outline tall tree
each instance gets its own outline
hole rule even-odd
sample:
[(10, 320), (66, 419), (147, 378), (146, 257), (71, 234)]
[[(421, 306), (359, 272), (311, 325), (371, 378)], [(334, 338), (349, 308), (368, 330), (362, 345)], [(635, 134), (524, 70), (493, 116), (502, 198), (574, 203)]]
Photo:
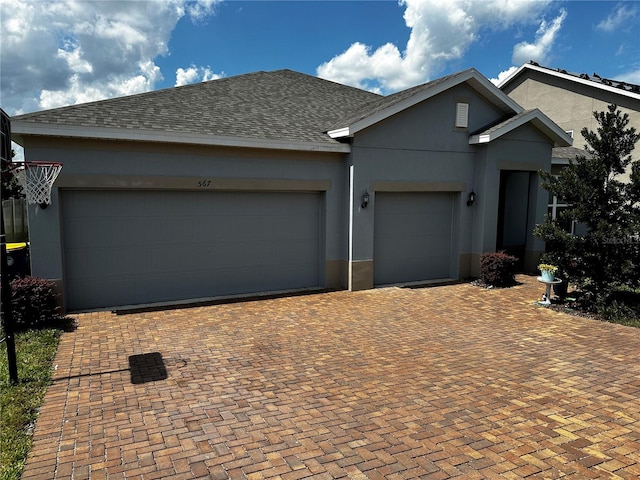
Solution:
[[(547, 252), (543, 257), (545, 262), (557, 264), (566, 277), (584, 293), (583, 301), (588, 308), (598, 308), (605, 305), (610, 300), (612, 293), (624, 286), (636, 288), (640, 285), (640, 170), (639, 162), (633, 162), (631, 153), (640, 136), (633, 127), (628, 128), (629, 117), (618, 110), (616, 105), (608, 105), (608, 111), (592, 113), (598, 124), (596, 133), (585, 128), (581, 132), (587, 143), (586, 149), (593, 157), (578, 156), (556, 176), (548, 172), (540, 172), (543, 187), (570, 205), (555, 220), (548, 217), (545, 223), (536, 227), (535, 234), (546, 241)], [(580, 236), (572, 235), (560, 226), (575, 221), (585, 225), (587, 233)], [(620, 182), (619, 177), (632, 165), (630, 182)]]
[[(3, 200), (14, 197), (16, 198), (24, 196), (23, 189), (21, 185), (18, 182), (16, 178), (10, 171), (10, 162), (6, 162), (2, 158), (2, 165), (1, 186), (2, 192), (1, 196)], [(15, 152), (11, 149), (11, 157), (15, 157)]]

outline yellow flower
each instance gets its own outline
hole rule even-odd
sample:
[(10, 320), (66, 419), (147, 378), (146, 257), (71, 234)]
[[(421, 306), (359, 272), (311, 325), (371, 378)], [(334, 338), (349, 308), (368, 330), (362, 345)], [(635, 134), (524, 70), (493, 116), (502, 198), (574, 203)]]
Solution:
[(537, 266), (540, 271), (547, 271), (553, 273), (557, 272), (558, 268), (557, 266), (549, 264), (541, 264)]

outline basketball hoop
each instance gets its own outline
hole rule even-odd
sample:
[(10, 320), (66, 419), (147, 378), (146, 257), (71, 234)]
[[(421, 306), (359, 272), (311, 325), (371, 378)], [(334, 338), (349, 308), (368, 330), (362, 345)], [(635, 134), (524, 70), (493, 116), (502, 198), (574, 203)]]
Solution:
[(51, 203), (51, 190), (54, 182), (62, 169), (62, 164), (58, 162), (27, 161), (25, 162), (14, 162), (16, 165), (12, 170), (18, 181), (23, 188), (28, 203), (41, 205), (43, 207)]

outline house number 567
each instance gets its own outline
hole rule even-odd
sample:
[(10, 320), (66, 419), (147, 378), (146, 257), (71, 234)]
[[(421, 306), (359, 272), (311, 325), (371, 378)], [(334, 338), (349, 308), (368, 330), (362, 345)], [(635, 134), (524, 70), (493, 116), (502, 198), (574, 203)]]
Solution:
[(211, 181), (209, 180), (201, 180), (199, 181), (198, 182), (198, 187), (208, 187), (211, 185)]

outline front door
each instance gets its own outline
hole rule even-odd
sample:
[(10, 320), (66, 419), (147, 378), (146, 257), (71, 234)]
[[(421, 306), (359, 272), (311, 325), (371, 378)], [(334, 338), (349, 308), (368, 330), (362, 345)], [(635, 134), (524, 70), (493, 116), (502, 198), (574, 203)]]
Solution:
[(496, 251), (503, 251), (518, 258), (518, 269), (522, 270), (524, 266), (525, 249), (528, 235), (529, 188), (529, 184), (531, 172), (521, 171), (501, 171), (498, 226)]

